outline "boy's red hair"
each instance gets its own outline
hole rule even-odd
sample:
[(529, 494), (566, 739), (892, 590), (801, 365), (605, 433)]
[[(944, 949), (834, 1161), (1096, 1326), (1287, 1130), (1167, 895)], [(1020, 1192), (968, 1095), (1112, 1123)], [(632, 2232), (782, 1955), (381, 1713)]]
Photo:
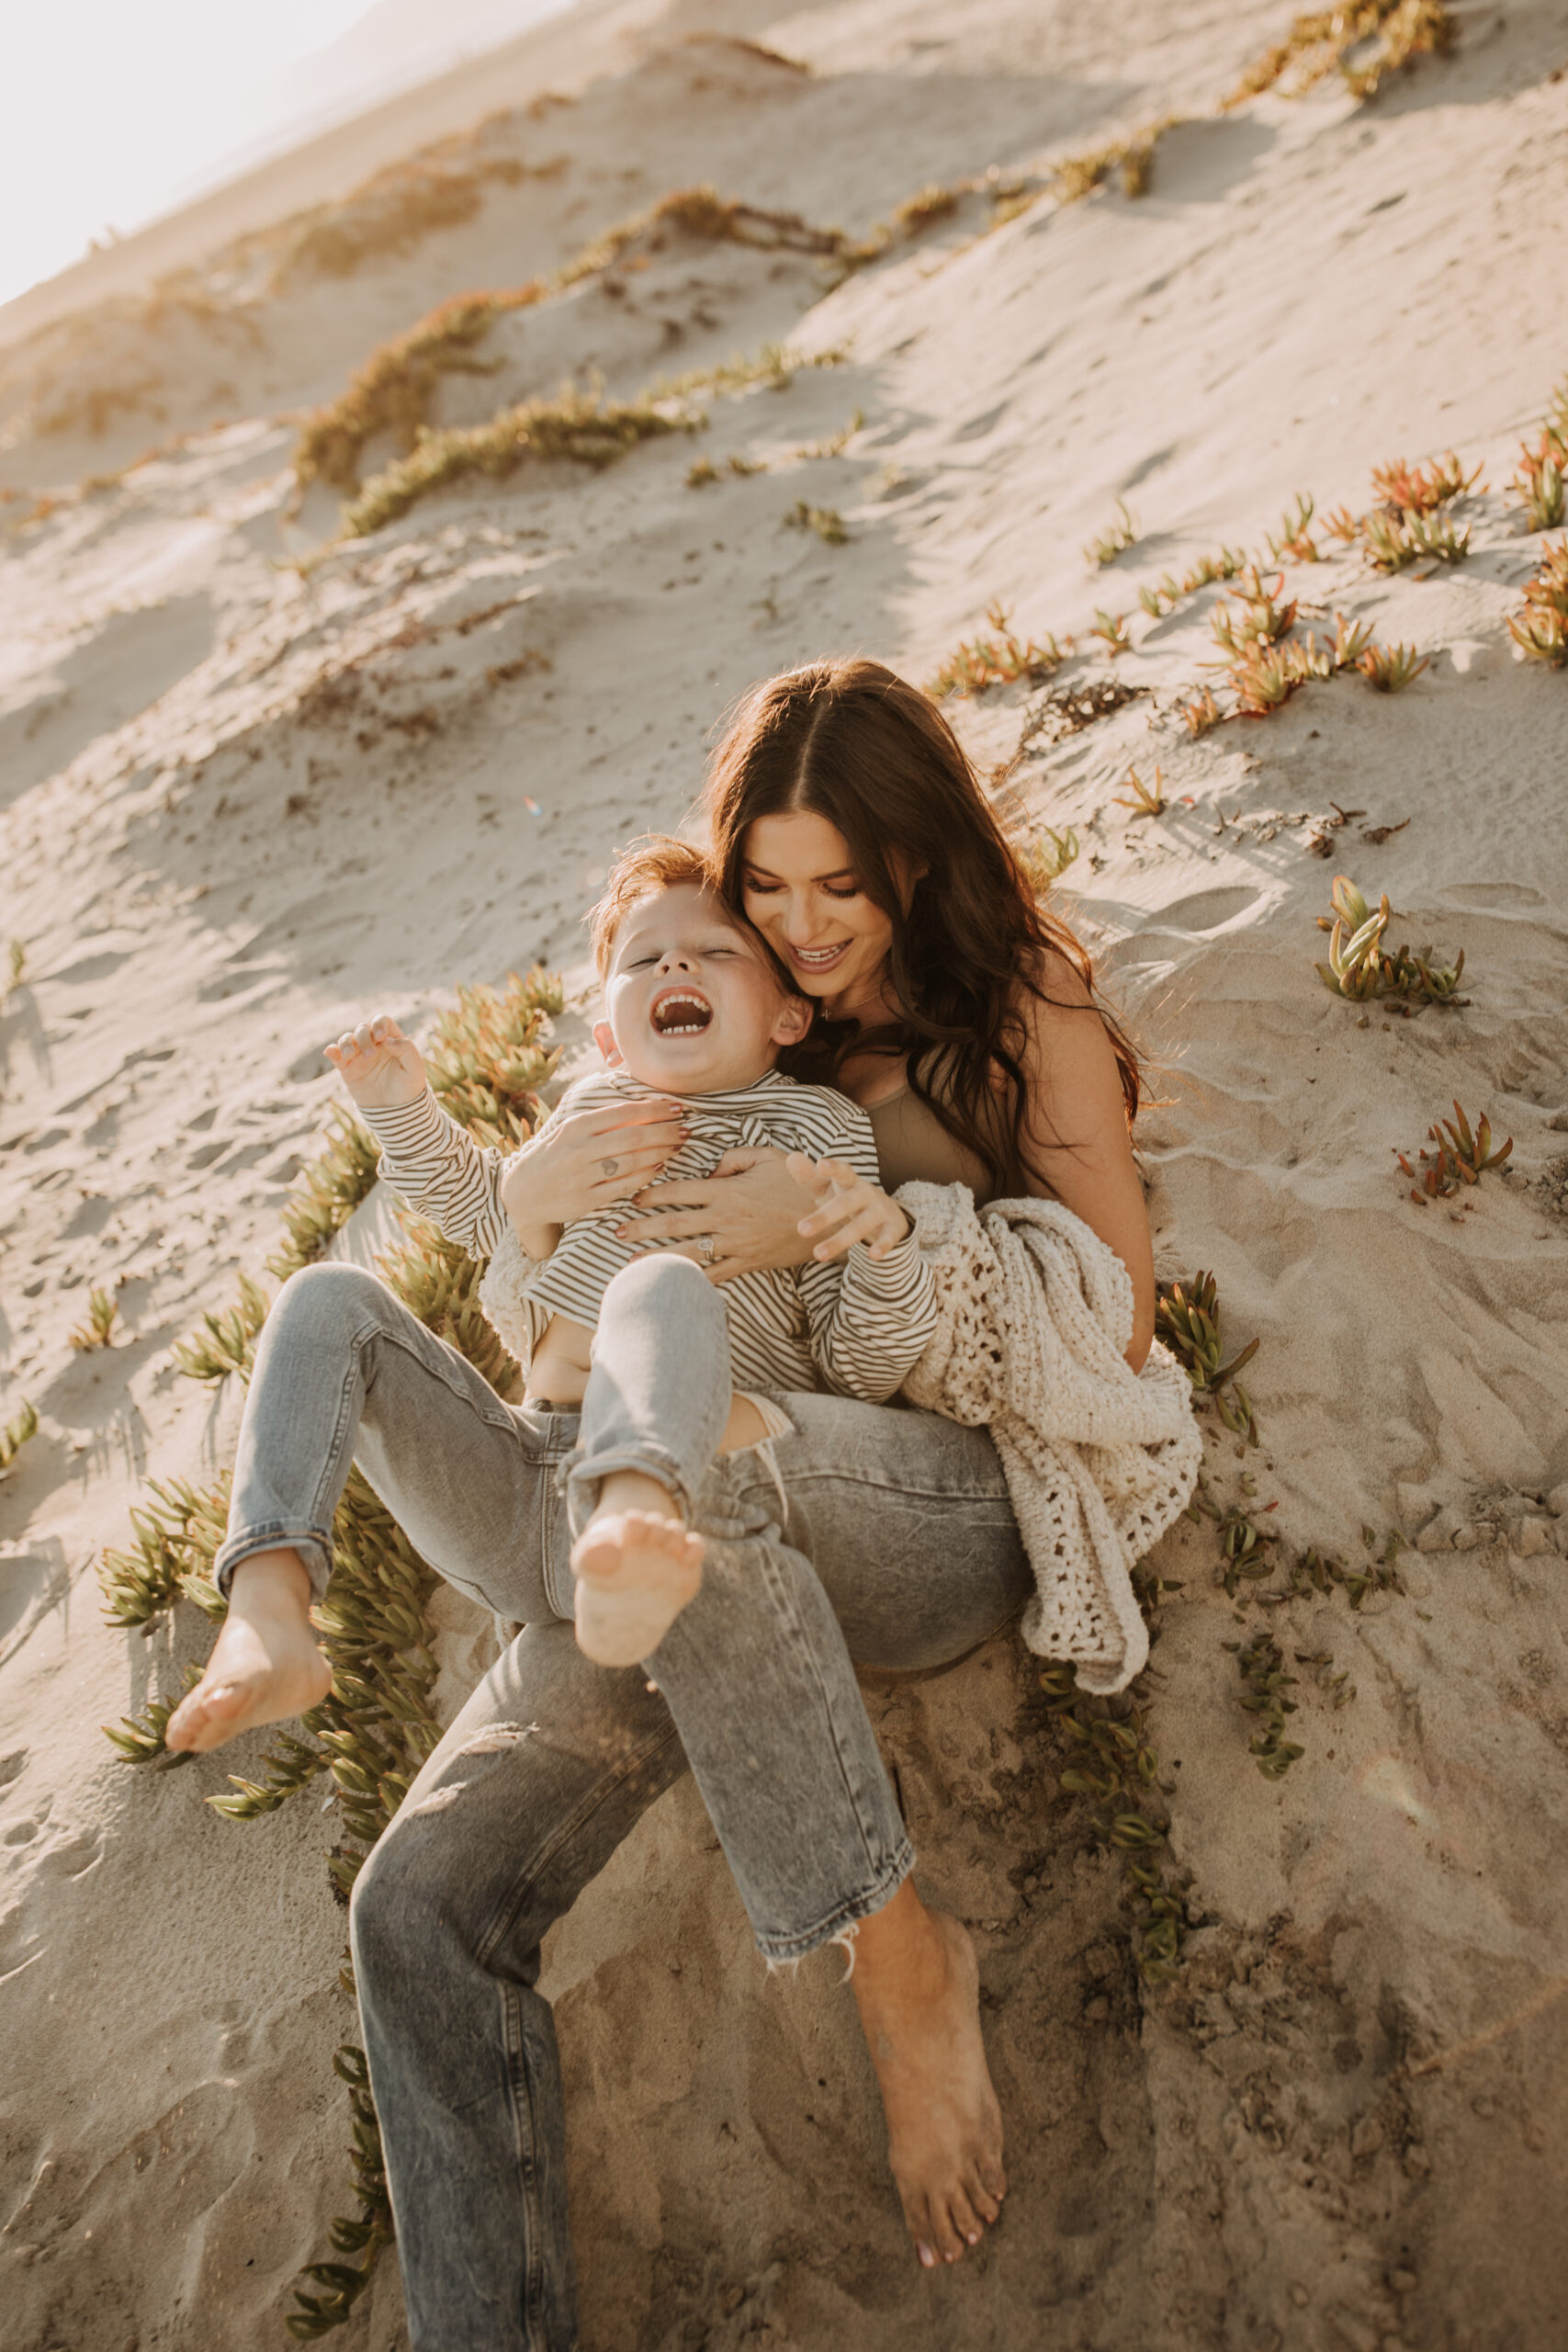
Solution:
[(657, 890), (690, 884), (716, 896), (713, 874), (703, 854), (687, 842), (670, 836), (652, 834), (639, 838), (620, 853), (609, 871), (603, 892), (587, 917), (595, 963), (601, 980), (605, 977), (616, 937), (630, 908)]

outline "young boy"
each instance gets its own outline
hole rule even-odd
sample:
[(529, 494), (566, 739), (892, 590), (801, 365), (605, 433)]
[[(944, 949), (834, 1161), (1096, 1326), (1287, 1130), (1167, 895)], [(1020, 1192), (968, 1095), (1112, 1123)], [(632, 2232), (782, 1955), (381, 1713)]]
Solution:
[[(876, 1403), (894, 1394), (924, 1349), (936, 1320), (933, 1285), (904, 1212), (881, 1190), (870, 1120), (838, 1091), (795, 1084), (775, 1069), (779, 1050), (806, 1034), (811, 1008), (789, 992), (762, 942), (710, 891), (701, 856), (686, 844), (657, 837), (636, 845), (616, 863), (591, 922), (606, 1014), (594, 1032), (608, 1071), (573, 1083), (528, 1150), (574, 1114), (678, 1098), (685, 1136), (663, 1170), (670, 1179), (705, 1177), (738, 1145), (776, 1145), (790, 1154), (791, 1173), (840, 1212), (836, 1240), (801, 1268), (749, 1272), (723, 1286), (736, 1386), (725, 1449), (761, 1442), (781, 1431), (777, 1408), (747, 1388), (825, 1388)], [(600, 1304), (613, 1276), (646, 1251), (634, 1237), (640, 1211), (624, 1197), (561, 1226), (530, 1217), (525, 1158), (481, 1150), (434, 1102), (417, 1048), (384, 1016), (326, 1049), (383, 1148), (381, 1174), (408, 1203), (477, 1256), (491, 1257), (480, 1302), (525, 1365), (526, 1401), (575, 1408), (585, 1393)], [(574, 1548), (579, 1643), (601, 1663), (626, 1664), (647, 1656), (700, 1584), (701, 1540), (675, 1521), (626, 1513), (591, 1523)]]

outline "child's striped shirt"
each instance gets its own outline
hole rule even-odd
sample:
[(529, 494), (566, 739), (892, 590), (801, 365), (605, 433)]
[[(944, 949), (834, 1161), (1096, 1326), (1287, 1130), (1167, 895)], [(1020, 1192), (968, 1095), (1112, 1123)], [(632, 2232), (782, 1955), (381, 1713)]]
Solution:
[[(893, 1396), (923, 1351), (936, 1324), (933, 1281), (911, 1234), (877, 1261), (857, 1242), (842, 1259), (748, 1272), (723, 1285), (736, 1385), (792, 1389), (825, 1388), (875, 1403)], [(835, 1089), (803, 1085), (771, 1071), (748, 1088), (683, 1098), (684, 1116), (693, 1132), (666, 1164), (659, 1182), (702, 1179), (734, 1148), (762, 1145), (848, 1161), (872, 1183), (880, 1181), (873, 1132), (865, 1113)], [(400, 1110), (362, 1112), (382, 1146), (381, 1176), (415, 1209), (478, 1259), (491, 1256), (513, 1233), (500, 1197), (511, 1157), (479, 1147), (442, 1111), (428, 1090), (418, 1102)], [(536, 1343), (554, 1313), (593, 1329), (606, 1285), (624, 1266), (660, 1242), (617, 1239), (616, 1229), (655, 1213), (626, 1203), (573, 1222), (548, 1260), (527, 1261), (521, 1287)], [(582, 1079), (570, 1087), (546, 1125), (574, 1113), (657, 1096), (655, 1091), (616, 1071)]]

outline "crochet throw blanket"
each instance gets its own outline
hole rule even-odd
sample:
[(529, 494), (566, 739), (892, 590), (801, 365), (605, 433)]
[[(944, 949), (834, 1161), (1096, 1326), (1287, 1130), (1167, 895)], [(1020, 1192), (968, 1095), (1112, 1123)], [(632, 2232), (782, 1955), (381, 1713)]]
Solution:
[(1123, 1355), (1132, 1332), (1134, 1291), (1122, 1261), (1077, 1217), (1056, 1203), (1030, 1199), (995, 1202), (978, 1213), (964, 1186), (908, 1182), (896, 1195), (916, 1224), (919, 1243), (936, 1277), (938, 1330), (902, 1390), (911, 1403), (961, 1422), (989, 1427), (1038, 1586), (1021, 1621), (1025, 1644), (1039, 1656), (1073, 1661), (1081, 1688), (1105, 1695), (1122, 1690), (1146, 1662), (1149, 1641), (1129, 1571), (1189, 1502), (1201, 1462), (1201, 1442), (1188, 1376), (1157, 1340), (1141, 1374), (1133, 1374)]

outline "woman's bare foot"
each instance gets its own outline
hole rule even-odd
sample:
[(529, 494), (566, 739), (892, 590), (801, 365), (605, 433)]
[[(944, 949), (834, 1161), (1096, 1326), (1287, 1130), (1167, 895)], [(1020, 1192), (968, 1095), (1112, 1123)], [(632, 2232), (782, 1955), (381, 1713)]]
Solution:
[(612, 1667), (631, 1666), (652, 1656), (678, 1614), (694, 1596), (702, 1584), (703, 1538), (685, 1528), (667, 1490), (652, 1478), (624, 1472), (604, 1479), (597, 1510), (572, 1549), (571, 1565), (576, 1579), (575, 1617), (578, 1645), (593, 1661)]
[(879, 2082), (888, 2130), (890, 2164), (919, 2258), (927, 2267), (957, 2260), (998, 2218), (1006, 2191), (1000, 2112), (987, 2068), (979, 2022), (977, 1966), (971, 1939), (957, 1919), (925, 1908), (908, 1880), (884, 1909), (859, 1923), (852, 1984)]
[(310, 1583), (297, 1553), (290, 1549), (254, 1555), (243, 1560), (232, 1573), (229, 1611), (204, 1674), (169, 1720), (164, 1741), (171, 1750), (208, 1753), (245, 1730), (307, 1713), (328, 1694), (332, 1672), (310, 1623)]

